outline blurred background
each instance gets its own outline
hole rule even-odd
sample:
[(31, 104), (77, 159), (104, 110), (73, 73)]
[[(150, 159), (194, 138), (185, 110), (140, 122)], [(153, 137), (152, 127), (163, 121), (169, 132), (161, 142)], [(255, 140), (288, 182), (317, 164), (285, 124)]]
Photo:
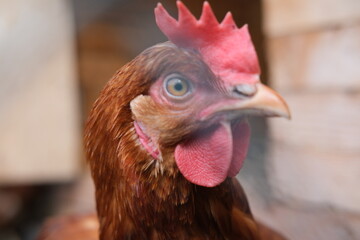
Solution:
[[(321, 240), (360, 239), (360, 0), (216, 0), (210, 2), (219, 20), (231, 9), (238, 26), (248, 23), (262, 66), (262, 80), (280, 92), (289, 103), (293, 116), (291, 121), (280, 119), (252, 119), (253, 133), (251, 148), (245, 166), (238, 176), (249, 196), (251, 207), (256, 218), (280, 231), (290, 239), (301, 240)], [(82, 140), (82, 129), (90, 108), (103, 86), (115, 71), (146, 48), (166, 40), (155, 25), (153, 10), (158, 0), (0, 0), (0, 240), (34, 239), (43, 221), (50, 216), (94, 212), (93, 186), (83, 157)], [(196, 16), (200, 16), (202, 0), (183, 0)], [(174, 0), (161, 1), (173, 16), (177, 15)]]

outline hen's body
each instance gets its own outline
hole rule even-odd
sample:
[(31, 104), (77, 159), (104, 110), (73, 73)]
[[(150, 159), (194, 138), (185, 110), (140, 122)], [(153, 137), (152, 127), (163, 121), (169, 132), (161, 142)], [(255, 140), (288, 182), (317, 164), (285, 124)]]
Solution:
[[(168, 221), (164, 221), (160, 226), (155, 227), (153, 220), (148, 221), (149, 228), (144, 232), (144, 223), (140, 221), (140, 229), (135, 232), (124, 232), (116, 237), (111, 235), (116, 232), (114, 229), (108, 229), (108, 233), (112, 237), (103, 236), (103, 239), (147, 239), (151, 240), (172, 239), (209, 239), (258, 240), (284, 240), (285, 238), (268, 228), (254, 221), (252, 216), (243, 191), (236, 179), (228, 179), (225, 183), (215, 189), (207, 189), (203, 187), (197, 187), (193, 186), (196, 193), (194, 194), (195, 204), (193, 208), (194, 214), (193, 221), (197, 227), (191, 226), (194, 224), (185, 224), (168, 216)], [(67, 239), (76, 240), (99, 240), (99, 223), (96, 215), (89, 215), (87, 216), (75, 216), (50, 219), (44, 227), (44, 230), (39, 239), (44, 240), (63, 240)], [(138, 219), (143, 219), (141, 214)]]

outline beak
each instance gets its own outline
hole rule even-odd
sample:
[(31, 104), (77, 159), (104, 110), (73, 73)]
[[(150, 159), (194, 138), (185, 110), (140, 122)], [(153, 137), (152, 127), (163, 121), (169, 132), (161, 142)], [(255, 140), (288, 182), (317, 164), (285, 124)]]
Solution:
[(270, 88), (260, 83), (256, 84), (257, 90), (252, 96), (243, 97), (240, 99), (228, 99), (223, 102), (215, 104), (204, 110), (201, 114), (201, 120), (204, 120), (213, 115), (220, 112), (241, 112), (241, 114), (255, 115), (273, 117), (283, 117), (289, 119), (291, 119), (290, 111), (288, 106), (284, 99), (276, 92)]

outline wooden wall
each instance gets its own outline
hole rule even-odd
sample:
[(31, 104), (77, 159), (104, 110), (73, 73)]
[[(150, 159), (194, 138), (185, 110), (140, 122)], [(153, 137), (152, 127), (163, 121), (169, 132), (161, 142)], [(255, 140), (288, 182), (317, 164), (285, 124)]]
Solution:
[(337, 1), (333, 0), (302, 1), (292, 0), (264, 0), (264, 20), (271, 85), (282, 94), (288, 102), (294, 118), (290, 121), (274, 119), (270, 121), (272, 145), (271, 149), (272, 154), (269, 160), (268, 173), (270, 180), (278, 198), (284, 200), (289, 199), (314, 203), (331, 206), (350, 211), (360, 212), (360, 191), (355, 190), (360, 180), (360, 1), (354, 0)]
[(81, 146), (79, 108), (79, 97), (76, 78), (74, 38), (74, 26), (71, 5), (69, 1), (59, 0), (31, 0), (25, 1), (16, 0), (12, 1), (0, 1), (0, 162), (0, 185), (29, 184), (49, 182), (66, 181), (74, 178), (80, 166)]

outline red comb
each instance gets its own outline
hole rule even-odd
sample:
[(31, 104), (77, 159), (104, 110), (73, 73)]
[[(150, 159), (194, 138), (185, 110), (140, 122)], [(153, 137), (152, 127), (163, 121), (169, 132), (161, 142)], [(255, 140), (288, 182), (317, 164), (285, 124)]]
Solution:
[(233, 84), (248, 83), (253, 83), (258, 81), (258, 76), (260, 72), (257, 56), (246, 25), (241, 28), (237, 27), (229, 11), (221, 23), (218, 22), (208, 2), (204, 2), (201, 16), (198, 21), (181, 1), (177, 1), (178, 13), (178, 21), (170, 16), (163, 6), (159, 3), (155, 10), (155, 15), (157, 24), (161, 30), (168, 38), (172, 42), (180, 47), (194, 49), (200, 52), (203, 57), (204, 61), (208, 64), (215, 74), (222, 78), (225, 82)]

